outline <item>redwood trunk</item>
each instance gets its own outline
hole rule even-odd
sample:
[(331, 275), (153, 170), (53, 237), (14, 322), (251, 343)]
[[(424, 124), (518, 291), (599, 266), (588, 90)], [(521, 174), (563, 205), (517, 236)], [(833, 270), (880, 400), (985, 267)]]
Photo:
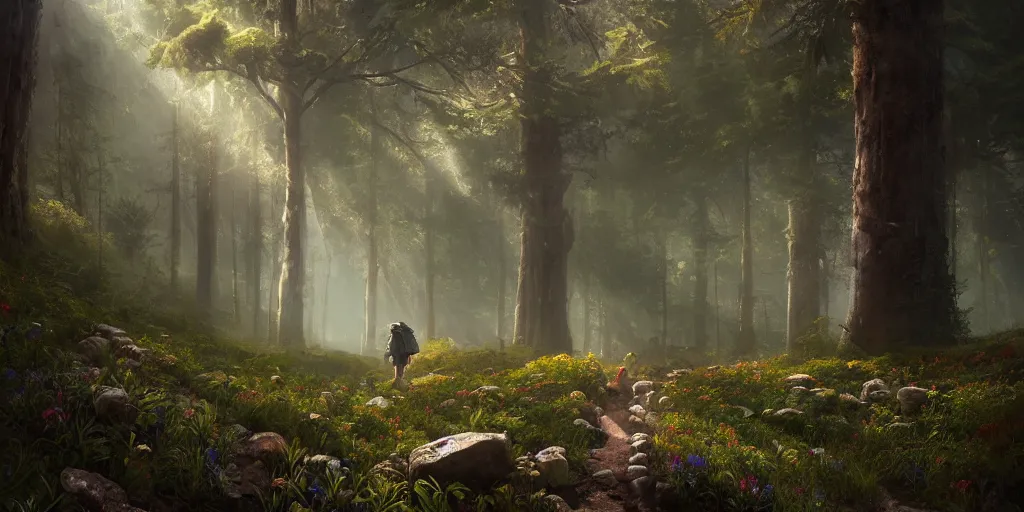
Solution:
[(27, 213), (28, 205), (28, 149), (29, 121), (36, 74), (36, 48), (42, 8), (42, 0), (4, 0), (0, 5), (0, 50), (0, 249), (12, 250), (24, 243), (28, 235)]
[(853, 254), (852, 301), (847, 324), (847, 340), (870, 354), (881, 354), (902, 344), (951, 342), (954, 338), (955, 299), (948, 263), (948, 241), (946, 231), (946, 178), (944, 170), (943, 124), (943, 2), (939, 0), (865, 0), (857, 4), (853, 27), (856, 160), (853, 182)]
[[(305, 186), (305, 172), (301, 162), (301, 119), (303, 108), (301, 90), (295, 77), (290, 76), (285, 79), (280, 88), (280, 104), (283, 112), (285, 155), (287, 177), (284, 222), (284, 247), (285, 251), (279, 286), (280, 308), (278, 323), (278, 340), (282, 345), (305, 346), (304, 331), (305, 271), (304, 238), (306, 215)], [(281, 0), (280, 25), (285, 44), (297, 51), (299, 37), (296, 0)]]
[(743, 217), (742, 240), (741, 281), (740, 314), (740, 330), (735, 353), (740, 357), (751, 357), (756, 355), (756, 335), (754, 330), (753, 261), (753, 252), (751, 222), (751, 188), (750, 165), (750, 150), (748, 147), (743, 164)]
[(252, 336), (257, 339), (261, 337), (259, 323), (262, 307), (262, 262), (263, 240), (263, 227), (260, 182), (259, 176), (256, 170), (255, 159), (250, 173), (249, 210), (250, 227), (248, 244), (249, 278), (252, 314)]
[(526, 70), (522, 86), (521, 123), (522, 151), (524, 167), (524, 187), (520, 269), (519, 270), (520, 292), (517, 298), (517, 313), (514, 338), (516, 343), (527, 344), (544, 353), (572, 353), (572, 344), (567, 311), (568, 257), (573, 241), (572, 220), (564, 206), (564, 196), (572, 177), (562, 169), (561, 125), (552, 112), (556, 107), (550, 97), (550, 84), (554, 77), (546, 53), (548, 43), (547, 14), (548, 0), (519, 0), (521, 41), (521, 52)]
[(696, 232), (694, 240), (694, 273), (695, 277), (693, 303), (693, 346), (700, 353), (705, 353), (707, 346), (708, 292), (708, 265), (707, 261), (710, 230), (707, 197), (699, 190), (695, 198), (696, 206)]
[(237, 201), (234, 192), (232, 191), (231, 198), (230, 229), (232, 265), (232, 283), (233, 315), (235, 324), (241, 326), (241, 310), (238, 273), (238, 244), (237, 215)]
[(506, 312), (508, 278), (507, 273), (507, 267), (508, 263), (506, 253), (505, 226), (503, 218), (503, 213), (499, 207), (497, 212), (496, 245), (498, 273), (497, 280), (496, 328), (496, 337), (499, 343), (499, 349), (504, 351), (504, 337)]

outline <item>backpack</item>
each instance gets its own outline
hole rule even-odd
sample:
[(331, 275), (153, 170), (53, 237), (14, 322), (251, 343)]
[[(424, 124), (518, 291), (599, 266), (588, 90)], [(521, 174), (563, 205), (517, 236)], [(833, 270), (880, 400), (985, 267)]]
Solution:
[(404, 340), (406, 354), (413, 355), (419, 354), (420, 350), (417, 340), (412, 329), (407, 326), (402, 326), (404, 327), (401, 332)]

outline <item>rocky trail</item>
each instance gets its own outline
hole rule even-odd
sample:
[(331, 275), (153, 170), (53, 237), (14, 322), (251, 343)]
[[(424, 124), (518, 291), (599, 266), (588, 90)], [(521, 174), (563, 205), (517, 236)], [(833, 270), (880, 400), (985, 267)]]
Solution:
[(608, 409), (598, 420), (600, 429), (608, 435), (604, 447), (592, 451), (586, 467), (592, 476), (576, 487), (578, 501), (569, 504), (573, 509), (591, 512), (633, 511), (656, 510), (650, 503), (655, 486), (648, 470), (649, 461), (647, 453), (651, 446), (648, 424), (642, 420), (647, 414), (645, 407), (653, 394), (641, 393), (630, 400), (625, 396), (608, 404)]

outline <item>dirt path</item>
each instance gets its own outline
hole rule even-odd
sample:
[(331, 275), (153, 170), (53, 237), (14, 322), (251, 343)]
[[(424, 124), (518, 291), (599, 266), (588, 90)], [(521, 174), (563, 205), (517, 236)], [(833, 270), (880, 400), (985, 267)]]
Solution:
[(577, 490), (582, 497), (577, 510), (592, 512), (617, 512), (639, 510), (631, 500), (625, 472), (630, 456), (629, 434), (623, 426), (628, 426), (629, 413), (623, 403), (617, 402), (609, 405), (609, 409), (604, 416), (599, 418), (600, 426), (609, 436), (604, 448), (596, 449), (587, 464), (590, 474), (607, 469), (612, 470), (617, 480), (617, 486), (610, 488), (591, 479), (587, 480)]

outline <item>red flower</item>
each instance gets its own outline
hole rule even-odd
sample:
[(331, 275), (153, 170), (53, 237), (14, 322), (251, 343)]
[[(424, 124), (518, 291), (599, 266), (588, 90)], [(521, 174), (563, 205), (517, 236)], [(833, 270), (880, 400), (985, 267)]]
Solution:
[(969, 488), (972, 482), (968, 480), (960, 480), (954, 483), (951, 483), (951, 487), (962, 493), (966, 492)]
[(194, 409), (190, 408), (185, 410), (183, 414), (186, 419), (189, 419), (193, 417), (195, 413)]

